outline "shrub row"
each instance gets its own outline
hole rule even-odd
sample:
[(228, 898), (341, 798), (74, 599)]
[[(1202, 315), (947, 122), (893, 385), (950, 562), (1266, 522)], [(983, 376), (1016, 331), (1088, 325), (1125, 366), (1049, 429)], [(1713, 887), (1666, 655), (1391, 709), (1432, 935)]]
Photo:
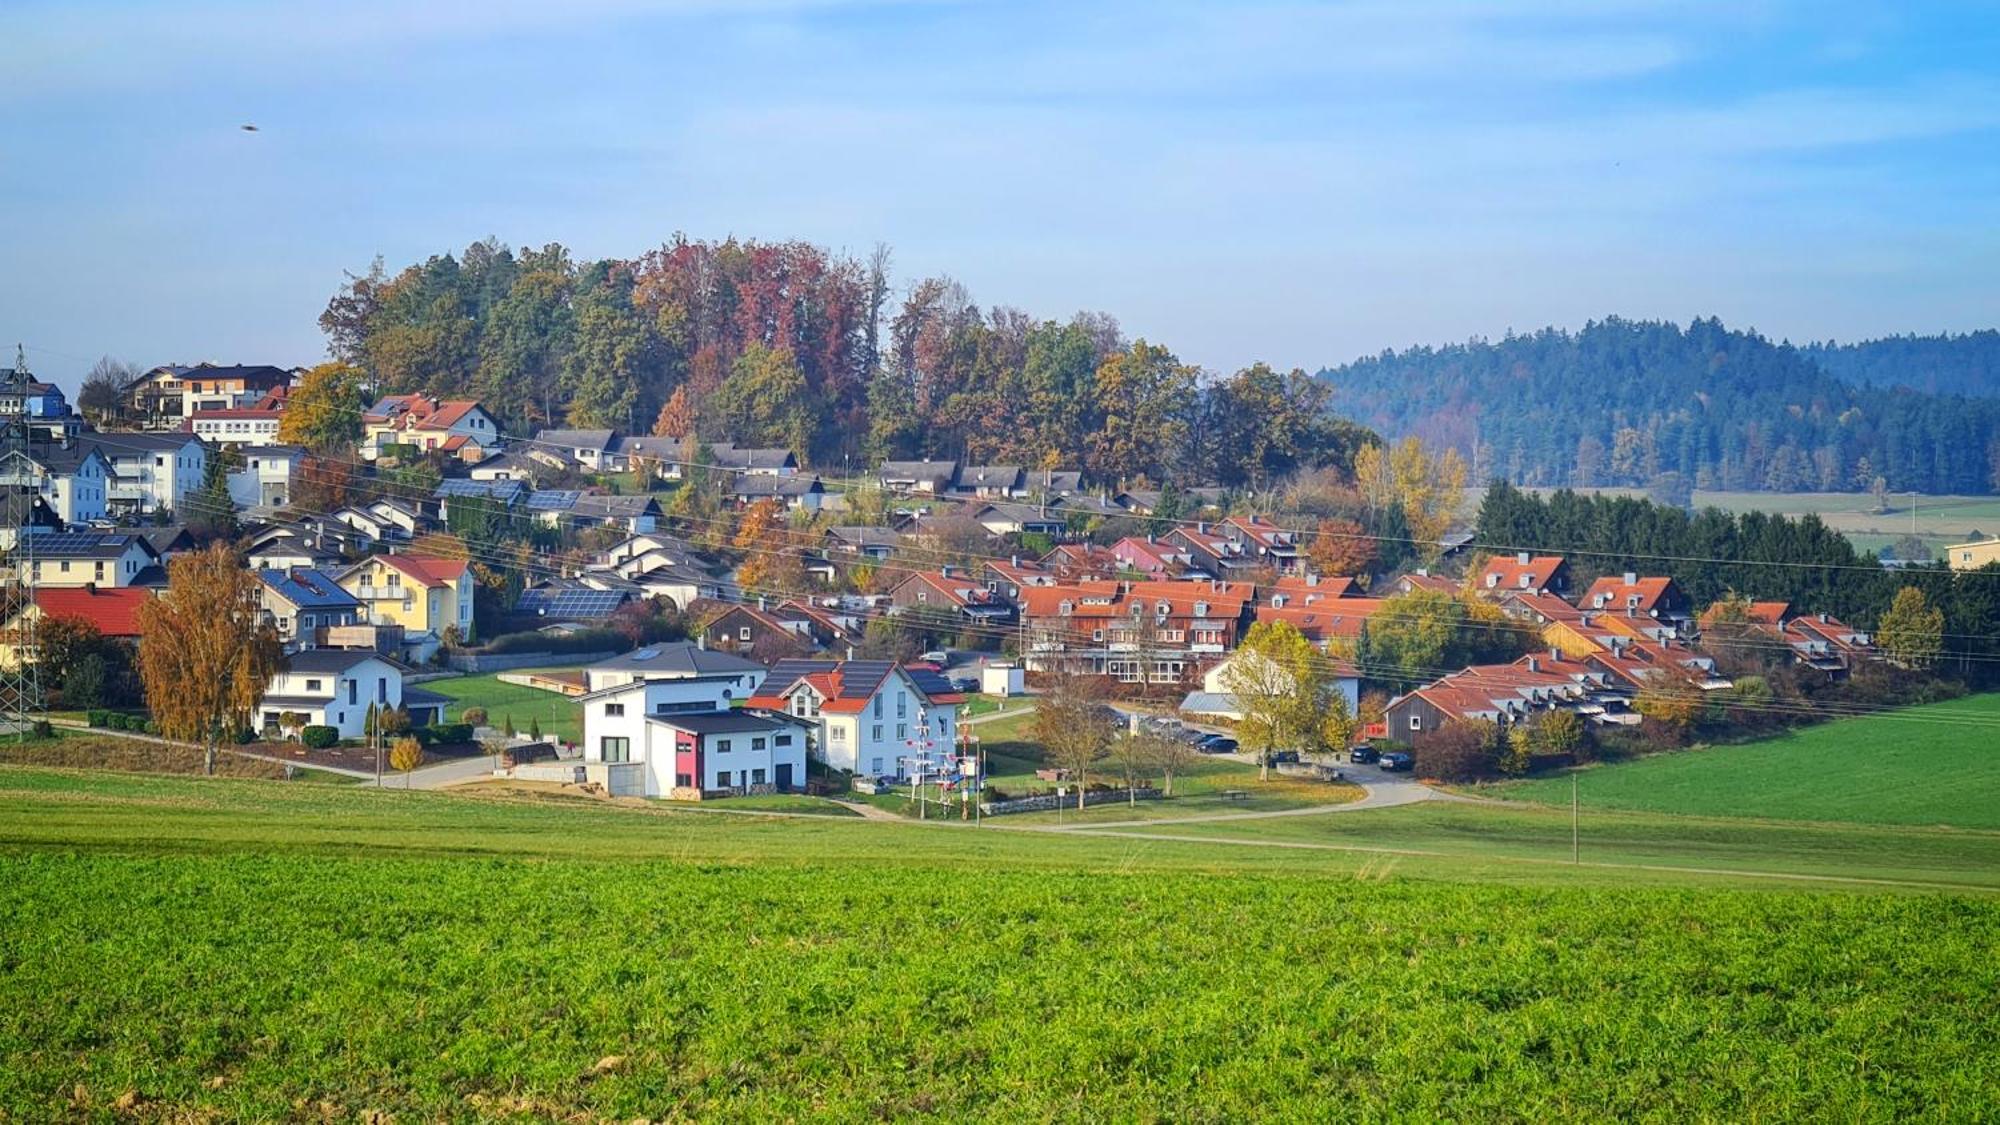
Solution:
[(158, 725), (142, 716), (123, 713), (106, 709), (92, 709), (86, 712), (86, 719), (89, 727), (157, 735), (159, 731)]

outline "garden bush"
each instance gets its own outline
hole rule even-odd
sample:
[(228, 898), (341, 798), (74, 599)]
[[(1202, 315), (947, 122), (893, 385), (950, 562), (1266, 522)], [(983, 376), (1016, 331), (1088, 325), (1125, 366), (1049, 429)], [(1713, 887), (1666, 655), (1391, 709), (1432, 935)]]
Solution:
[(110, 713), (104, 709), (99, 708), (87, 711), (86, 718), (88, 726), (95, 728), (107, 727)]
[(335, 727), (315, 724), (303, 727), (300, 733), (300, 741), (309, 748), (321, 749), (331, 747), (339, 741), (339, 732)]

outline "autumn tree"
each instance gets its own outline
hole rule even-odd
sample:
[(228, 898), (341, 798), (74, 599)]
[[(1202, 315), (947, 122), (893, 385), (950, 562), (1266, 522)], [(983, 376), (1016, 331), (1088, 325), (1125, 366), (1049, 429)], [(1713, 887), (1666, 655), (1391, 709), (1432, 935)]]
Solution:
[(1703, 715), (1705, 704), (1701, 689), (1685, 676), (1656, 668), (1646, 674), (1632, 704), (1638, 713), (1678, 734), (1697, 723)]
[(1170, 351), (1140, 339), (1128, 349), (1111, 354), (1097, 368), (1095, 379), (1099, 419), (1088, 448), (1088, 463), (1099, 479), (1124, 480), (1142, 476), (1163, 481), (1177, 468), (1188, 444), (1196, 400), (1196, 367), (1181, 363)]
[(1175, 780), (1201, 758), (1199, 754), (1186, 740), (1155, 731), (1143, 731), (1136, 737), (1137, 743), (1134, 748), (1147, 768), (1158, 771), (1162, 780), (1164, 796), (1173, 797)]
[(1360, 577), (1371, 573), (1378, 559), (1375, 542), (1360, 524), (1352, 520), (1337, 517), (1320, 520), (1307, 549), (1307, 556), (1314, 573), (1324, 576)]
[(1466, 478), (1466, 465), (1455, 447), (1433, 455), (1419, 438), (1409, 437), (1388, 450), (1378, 445), (1364, 445), (1354, 456), (1354, 473), (1358, 487), (1371, 504), (1378, 508), (1397, 503), (1422, 553), (1434, 558), (1439, 551), (1438, 542), (1448, 531), (1459, 510)]
[(396, 738), (392, 744), (388, 759), (391, 768), (404, 774), (406, 789), (409, 785), (409, 774), (421, 765), (423, 760), (423, 752), (421, 744), (417, 738), (408, 736)]
[(1930, 607), (1922, 591), (1914, 586), (1904, 586), (1898, 590), (1888, 611), (1880, 618), (1875, 636), (1876, 643), (1889, 660), (1901, 667), (1921, 670), (1933, 667), (1941, 656), (1944, 615), (1942, 610)]
[(1111, 743), (1118, 733), (1116, 713), (1103, 703), (1103, 687), (1098, 676), (1059, 674), (1038, 702), (1032, 727), (1050, 765), (1067, 771), (1069, 780), (1077, 787), (1077, 808), (1084, 808), (1084, 795), (1092, 767), (1106, 757)]
[(163, 594), (140, 605), (139, 627), (146, 640), (139, 652), (140, 674), (148, 706), (165, 737), (202, 744), (205, 772), (213, 775), (219, 739), (227, 732), (246, 728), (272, 676), (282, 667), (282, 652), (272, 628), (261, 621), (261, 585), (234, 550), (220, 543), (173, 558), (168, 565), (169, 586)]
[(684, 383), (676, 387), (663, 404), (654, 421), (652, 431), (654, 436), (682, 439), (694, 433), (695, 411), (689, 400), (687, 387)]
[(703, 405), (703, 431), (742, 445), (786, 448), (806, 456), (819, 415), (798, 360), (789, 350), (754, 344), (743, 351), (727, 377)]
[(1238, 729), (1244, 744), (1259, 756), (1260, 778), (1267, 778), (1271, 754), (1284, 748), (1313, 753), (1346, 745), (1353, 732), (1353, 716), (1342, 693), (1331, 689), (1325, 659), (1295, 626), (1285, 620), (1254, 623), (1236, 652), (1222, 668), (1220, 679), (1223, 690), (1231, 695), (1242, 718)]
[(362, 438), (365, 376), (361, 369), (350, 364), (335, 361), (319, 365), (307, 370), (289, 393), (279, 424), (279, 440), (325, 454), (352, 450)]
[(292, 481), (290, 501), (293, 508), (318, 513), (332, 513), (351, 501), (352, 469), (350, 462), (339, 458), (309, 455), (302, 458)]
[(737, 582), (746, 592), (786, 594), (802, 592), (807, 584), (801, 549), (794, 546), (782, 505), (774, 499), (767, 498), (754, 503), (744, 511), (733, 541), (735, 548), (746, 555), (737, 573)]

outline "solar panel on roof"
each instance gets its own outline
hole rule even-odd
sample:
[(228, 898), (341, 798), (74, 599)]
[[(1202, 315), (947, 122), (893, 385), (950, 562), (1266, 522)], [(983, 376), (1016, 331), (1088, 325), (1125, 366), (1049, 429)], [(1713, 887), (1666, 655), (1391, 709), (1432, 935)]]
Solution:
[(574, 506), (577, 500), (583, 493), (579, 490), (542, 490), (531, 493), (527, 499), (527, 507), (532, 510), (565, 510)]

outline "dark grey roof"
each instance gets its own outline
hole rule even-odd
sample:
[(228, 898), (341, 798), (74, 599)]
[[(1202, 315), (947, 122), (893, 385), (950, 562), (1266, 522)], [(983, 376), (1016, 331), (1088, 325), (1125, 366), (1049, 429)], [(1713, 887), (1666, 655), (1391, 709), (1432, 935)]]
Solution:
[(124, 455), (134, 455), (181, 449), (191, 443), (205, 445), (200, 438), (188, 433), (155, 431), (106, 433), (94, 431), (85, 431), (78, 434), (77, 443), (79, 447), (97, 448), (108, 458)]
[(692, 642), (657, 643), (589, 666), (591, 670), (638, 672), (654, 671), (693, 674), (763, 672), (762, 666), (752, 661), (726, 653), (703, 649)]
[(195, 545), (194, 539), (184, 526), (175, 525), (160, 527), (139, 529), (139, 534), (146, 539), (149, 545), (157, 555), (164, 556), (170, 552), (192, 549)]
[(41, 559), (111, 559), (120, 557), (135, 543), (150, 556), (154, 552), (143, 536), (135, 532), (112, 532), (86, 531), (39, 535), (34, 539), (34, 554)]
[(479, 498), (496, 500), (504, 504), (513, 504), (525, 490), (523, 483), (515, 479), (487, 481), (457, 478), (448, 478), (439, 481), (433, 496), (447, 498)]
[(439, 705), (449, 705), (456, 702), (455, 698), (414, 686), (405, 686), (402, 691), (402, 700), (405, 705), (413, 703), (426, 706)]
[(955, 476), (958, 467), (955, 461), (886, 461), (878, 468), (878, 476), (885, 480), (931, 481), (949, 483)]
[(336, 673), (343, 672), (371, 659), (378, 659), (400, 668), (396, 662), (368, 649), (322, 649), (305, 649), (287, 657), (287, 670), (296, 673)]
[(773, 470), (797, 466), (796, 456), (789, 449), (773, 448), (739, 448), (730, 443), (712, 443), (709, 447), (715, 467), (743, 470), (754, 469), (769, 469)]
[(535, 446), (557, 446), (566, 451), (581, 448), (603, 451), (610, 448), (615, 438), (615, 432), (609, 429), (546, 429), (537, 432), (530, 443)]
[(657, 500), (649, 495), (612, 495), (589, 493), (579, 497), (570, 509), (574, 514), (590, 518), (634, 518), (649, 515), (658, 516), (660, 512)]
[(337, 585), (331, 576), (312, 568), (293, 568), (288, 570), (265, 569), (257, 572), (259, 580), (274, 593), (301, 609), (358, 608), (359, 601)]
[(738, 732), (761, 733), (790, 729), (793, 724), (751, 712), (731, 709), (711, 712), (690, 712), (662, 715), (647, 715), (647, 721), (701, 735), (734, 733)]
[(630, 456), (634, 455), (670, 459), (678, 457), (683, 444), (681, 439), (668, 437), (632, 435), (619, 438), (614, 448), (617, 453)]
[(843, 526), (828, 527), (826, 535), (843, 543), (858, 547), (870, 546), (893, 547), (900, 545), (902, 537), (900, 533), (891, 528), (870, 526)]
[(961, 490), (975, 490), (982, 487), (1002, 487), (1010, 489), (1017, 487), (1022, 480), (1022, 469), (1018, 466), (990, 465), (986, 466), (967, 466), (959, 470), (955, 484)]
[(824, 493), (823, 483), (817, 476), (807, 477), (783, 477), (747, 474), (737, 477), (732, 494), (739, 497), (791, 497)]

